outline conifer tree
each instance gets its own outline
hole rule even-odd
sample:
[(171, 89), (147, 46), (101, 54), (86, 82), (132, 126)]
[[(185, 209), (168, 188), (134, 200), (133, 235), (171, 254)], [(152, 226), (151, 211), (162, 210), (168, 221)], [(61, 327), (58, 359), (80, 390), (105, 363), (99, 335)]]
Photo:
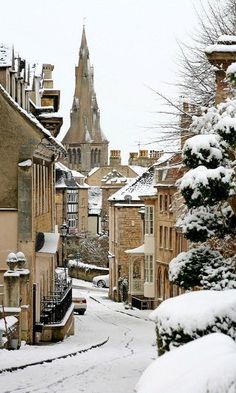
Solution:
[[(218, 290), (236, 288), (236, 276), (235, 272), (236, 250), (236, 97), (206, 110), (200, 117), (194, 117), (190, 130), (195, 135), (186, 141), (183, 150), (183, 162), (189, 169), (180, 181), (179, 187), (188, 210), (179, 220), (178, 225), (182, 226), (183, 233), (191, 243), (192, 247), (188, 252), (183, 252), (170, 262), (170, 281), (187, 289), (199, 285), (206, 289), (213, 289)], [(231, 81), (235, 81), (235, 72), (228, 72), (228, 76)], [(230, 67), (236, 71), (236, 64)]]

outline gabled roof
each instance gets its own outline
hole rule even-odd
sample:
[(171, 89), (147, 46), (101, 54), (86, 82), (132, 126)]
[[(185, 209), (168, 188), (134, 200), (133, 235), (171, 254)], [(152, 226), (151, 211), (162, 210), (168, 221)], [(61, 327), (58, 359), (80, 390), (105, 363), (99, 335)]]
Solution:
[(78, 189), (78, 186), (71, 172), (67, 167), (60, 163), (56, 163), (55, 165), (56, 171), (56, 182), (55, 187), (58, 189), (64, 188), (73, 189)]
[(153, 186), (154, 174), (154, 167), (152, 166), (145, 172), (139, 177), (134, 179), (128, 184), (112, 195), (108, 200), (111, 201), (128, 201), (126, 200), (133, 201), (140, 201), (140, 196), (148, 194), (152, 195), (156, 193), (156, 191)]
[(1, 94), (6, 98), (10, 105), (14, 107), (24, 118), (40, 131), (40, 132), (55, 148), (63, 154), (67, 153), (62, 143), (55, 139), (50, 132), (50, 131), (43, 127), (41, 123), (36, 119), (36, 117), (29, 113), (25, 110), (15, 101), (14, 100), (3, 87), (0, 83), (0, 94)]
[(155, 170), (158, 166), (162, 166), (166, 163), (170, 161), (175, 155), (175, 153), (164, 153), (157, 161), (157, 162), (145, 171), (142, 175), (137, 178), (133, 179), (132, 182), (122, 188), (111, 196), (108, 200), (111, 201), (127, 201), (125, 200), (134, 201), (140, 201), (143, 196), (152, 196), (156, 195), (155, 182)]
[(186, 169), (182, 162), (182, 157), (181, 153), (175, 153), (170, 159), (167, 164), (168, 165), (163, 165), (156, 167), (155, 171), (156, 173), (156, 178), (155, 187), (159, 187), (168, 186), (168, 187), (176, 185), (176, 181), (183, 176), (183, 175), (186, 170)]

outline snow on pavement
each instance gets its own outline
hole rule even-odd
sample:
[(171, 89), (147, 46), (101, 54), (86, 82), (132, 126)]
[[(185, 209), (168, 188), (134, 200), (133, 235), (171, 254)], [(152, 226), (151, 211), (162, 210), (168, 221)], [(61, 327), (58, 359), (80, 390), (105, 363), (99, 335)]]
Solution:
[[(20, 392), (25, 393), (37, 392), (42, 393), (50, 392), (65, 393), (83, 392), (92, 393), (111, 393), (133, 392), (135, 385), (146, 367), (156, 358), (155, 335), (155, 324), (147, 319), (150, 311), (125, 310), (123, 304), (117, 304), (107, 299), (107, 290), (93, 288), (89, 286), (79, 290), (88, 297), (88, 308), (84, 316), (75, 316), (76, 322), (76, 334), (60, 343), (47, 346), (32, 347), (26, 346), (18, 351), (7, 351), (6, 359), (0, 359), (0, 366), (6, 368), (6, 363), (14, 365), (17, 361), (15, 355), (19, 356), (25, 360), (30, 357), (35, 361), (40, 356), (48, 357), (49, 351), (53, 358), (58, 353), (75, 352), (78, 348), (87, 347), (96, 342), (109, 338), (108, 342), (101, 347), (77, 355), (36, 366), (32, 366), (12, 373), (3, 373), (0, 377), (0, 393)], [(136, 318), (125, 314), (133, 313)]]

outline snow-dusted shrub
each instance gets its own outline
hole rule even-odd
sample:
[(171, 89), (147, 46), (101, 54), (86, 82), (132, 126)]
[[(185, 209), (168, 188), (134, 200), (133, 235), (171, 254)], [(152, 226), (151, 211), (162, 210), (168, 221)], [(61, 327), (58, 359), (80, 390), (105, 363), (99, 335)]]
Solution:
[(186, 214), (177, 221), (177, 226), (182, 226), (182, 231), (187, 239), (191, 241), (198, 242), (204, 242), (213, 236), (221, 238), (228, 234), (236, 235), (236, 218), (232, 211), (232, 209), (226, 204), (220, 207), (216, 206), (202, 206), (195, 208), (190, 209)]
[(214, 333), (198, 339), (172, 351), (165, 354), (157, 359), (145, 370), (137, 384), (135, 391), (138, 393), (229, 393), (236, 393), (236, 343), (229, 337), (219, 333)]
[(200, 285), (200, 275), (202, 264), (205, 262), (205, 258), (209, 257), (209, 251), (205, 252), (205, 249), (201, 248), (199, 249), (193, 249), (186, 252), (182, 252), (172, 259), (169, 265), (169, 278), (172, 283), (180, 286), (185, 289), (189, 289), (195, 286)]
[(234, 257), (226, 259), (218, 257), (220, 258), (213, 258), (204, 265), (201, 270), (200, 277), (200, 283), (204, 289), (219, 290), (232, 289), (236, 289), (236, 279), (235, 266), (236, 258)]
[(219, 136), (212, 134), (207, 135), (198, 135), (194, 136), (186, 141), (183, 150), (183, 163), (191, 169), (193, 169), (201, 165), (206, 166), (213, 169), (223, 164), (224, 162), (224, 151), (220, 145)]
[(191, 289), (196, 286), (200, 286), (204, 289), (209, 289), (220, 290), (236, 288), (235, 258), (230, 258), (226, 259), (217, 251), (204, 246), (201, 246), (181, 253), (170, 262), (169, 267), (169, 278), (172, 283), (176, 284), (185, 289)]
[(230, 195), (232, 193), (236, 191), (236, 184), (234, 180), (235, 175), (233, 169), (227, 168), (221, 166), (215, 169), (209, 169), (204, 166), (200, 166), (190, 170), (185, 174), (181, 180), (180, 188), (181, 192), (185, 199), (186, 203), (189, 208), (195, 207), (203, 205), (204, 206), (209, 205), (211, 206), (222, 200), (226, 200)]
[(216, 291), (206, 290), (191, 292), (172, 298), (168, 299), (161, 303), (159, 307), (150, 314), (150, 319), (156, 323), (158, 353), (162, 354), (186, 343), (213, 332), (220, 332), (226, 334), (236, 341), (236, 289), (230, 289), (226, 291)]
[(224, 141), (230, 145), (231, 147), (235, 147), (236, 145), (236, 119), (231, 117), (232, 116), (224, 116), (218, 123), (216, 128), (216, 132), (222, 137)]

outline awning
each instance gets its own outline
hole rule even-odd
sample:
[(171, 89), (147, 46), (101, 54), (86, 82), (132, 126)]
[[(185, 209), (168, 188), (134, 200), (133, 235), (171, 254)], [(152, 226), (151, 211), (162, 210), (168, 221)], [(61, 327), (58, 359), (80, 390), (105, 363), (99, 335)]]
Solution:
[(42, 248), (38, 251), (36, 252), (40, 253), (44, 253), (53, 254), (57, 253), (60, 236), (60, 234), (58, 233), (44, 233), (44, 243)]
[(144, 254), (144, 244), (142, 244), (142, 245), (138, 247), (133, 249), (129, 249), (125, 251), (125, 253), (130, 254)]

